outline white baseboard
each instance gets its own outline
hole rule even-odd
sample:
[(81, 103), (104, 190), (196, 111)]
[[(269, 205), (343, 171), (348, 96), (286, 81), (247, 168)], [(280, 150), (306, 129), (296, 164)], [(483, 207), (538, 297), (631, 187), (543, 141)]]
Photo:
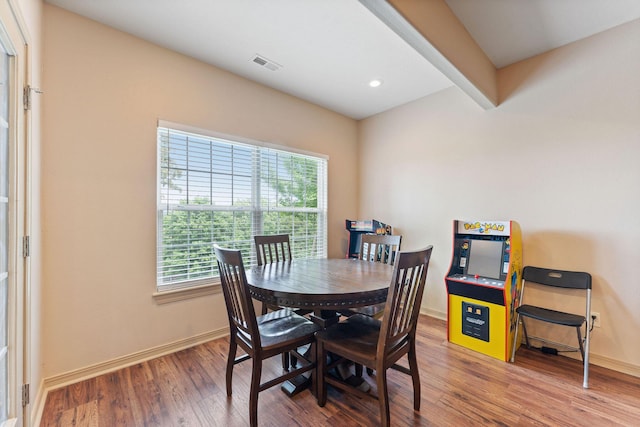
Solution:
[(49, 391), (53, 390), (91, 378), (111, 372), (149, 360), (169, 354), (229, 335), (229, 327), (224, 327), (219, 329), (207, 332), (188, 338), (156, 347), (144, 350), (86, 367), (50, 377), (43, 380), (37, 392), (37, 397), (34, 402), (36, 406), (32, 408), (32, 421), (31, 426), (39, 426), (47, 396)]
[(609, 369), (619, 372), (637, 377), (640, 377), (640, 366), (634, 365), (629, 363), (623, 362), (603, 356), (598, 355), (590, 352), (589, 359), (590, 365), (595, 365)]
[(32, 402), (36, 405), (32, 405), (31, 410), (29, 423), (26, 424), (27, 427), (35, 427), (40, 426), (43, 411), (46, 400), (47, 393), (44, 386), (44, 380), (42, 380), (38, 388), (37, 392), (36, 397)]
[(420, 315), (421, 314), (432, 317), (437, 319), (446, 321), (447, 319), (447, 313), (445, 312), (436, 311), (436, 310), (422, 308), (420, 311)]

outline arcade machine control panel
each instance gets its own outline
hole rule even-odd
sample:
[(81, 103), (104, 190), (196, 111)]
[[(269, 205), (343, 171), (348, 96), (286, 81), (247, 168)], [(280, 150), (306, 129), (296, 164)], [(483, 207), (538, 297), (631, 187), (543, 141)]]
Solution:
[(487, 237), (473, 239), (466, 237), (454, 238), (454, 258), (451, 271), (447, 279), (477, 285), (502, 288), (508, 272), (510, 257), (510, 240), (494, 236), (485, 236)]

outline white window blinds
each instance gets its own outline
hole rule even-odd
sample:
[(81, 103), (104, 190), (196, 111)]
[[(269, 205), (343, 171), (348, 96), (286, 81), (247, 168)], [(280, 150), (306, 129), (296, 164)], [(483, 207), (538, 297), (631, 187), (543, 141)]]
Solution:
[(289, 234), (294, 258), (326, 258), (327, 159), (283, 150), (165, 127), (161, 124), (157, 129), (158, 150), (157, 283), (159, 291), (199, 284), (219, 275), (212, 247), (216, 243), (223, 247), (240, 249), (246, 266), (255, 264), (256, 259), (253, 236), (257, 234)]

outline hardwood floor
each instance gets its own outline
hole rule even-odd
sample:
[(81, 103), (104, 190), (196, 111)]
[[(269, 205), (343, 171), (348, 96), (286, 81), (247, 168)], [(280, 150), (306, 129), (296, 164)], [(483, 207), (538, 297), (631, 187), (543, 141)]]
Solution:
[[(410, 377), (392, 370), (388, 371), (391, 420), (393, 426), (640, 426), (640, 379), (593, 365), (590, 369), (590, 390), (582, 389), (582, 367), (580, 362), (566, 357), (548, 355), (522, 347), (518, 352), (515, 364), (503, 362), (447, 342), (445, 322), (421, 315), (418, 328), (418, 357), (422, 390), (421, 410), (414, 413)], [(221, 339), (49, 392), (40, 426), (248, 426), (248, 391), (250, 376), (250, 361), (234, 368), (233, 395), (227, 399), (225, 388), (226, 339)], [(308, 389), (290, 399), (277, 386), (259, 394), (259, 418), (260, 426), (374, 426), (379, 424), (377, 402), (344, 395), (330, 387), (327, 405), (321, 409)], [(281, 369), (279, 356), (267, 361), (263, 375), (268, 375)]]

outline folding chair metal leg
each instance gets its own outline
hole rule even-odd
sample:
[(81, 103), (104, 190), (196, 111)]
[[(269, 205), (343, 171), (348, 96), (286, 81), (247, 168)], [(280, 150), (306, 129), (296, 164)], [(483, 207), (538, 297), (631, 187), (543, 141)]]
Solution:
[(518, 339), (518, 335), (520, 319), (520, 315), (518, 313), (516, 316), (515, 328), (513, 344), (512, 348), (512, 352), (510, 361), (513, 363), (515, 362), (515, 355), (517, 347)]
[(589, 360), (590, 342), (591, 328), (593, 320), (591, 317), (591, 289), (587, 289), (586, 308), (586, 320), (585, 324), (586, 326), (585, 337), (584, 350), (583, 363), (584, 367), (583, 380), (583, 388), (589, 388), (588, 384), (589, 374)]
[(531, 347), (527, 331), (526, 326), (526, 324), (524, 320), (522, 320), (522, 325), (523, 333), (525, 340), (525, 341), (527, 348), (529, 348)]
[(589, 326), (589, 322), (587, 322), (587, 329), (585, 333), (585, 337), (584, 344), (583, 343), (581, 332), (581, 327), (576, 328), (580, 351), (582, 356), (583, 364), (583, 388), (588, 388), (588, 378), (589, 356), (589, 341), (590, 335)]
[(584, 362), (585, 356), (585, 354), (583, 342), (581, 332), (581, 327), (577, 327), (576, 329), (579, 346), (579, 348), (583, 362)]
[(588, 382), (589, 378), (589, 354), (590, 336), (590, 332), (588, 329), (586, 333), (585, 346), (585, 356), (583, 362), (584, 366), (583, 367), (584, 371), (583, 376), (583, 388), (589, 388)]

